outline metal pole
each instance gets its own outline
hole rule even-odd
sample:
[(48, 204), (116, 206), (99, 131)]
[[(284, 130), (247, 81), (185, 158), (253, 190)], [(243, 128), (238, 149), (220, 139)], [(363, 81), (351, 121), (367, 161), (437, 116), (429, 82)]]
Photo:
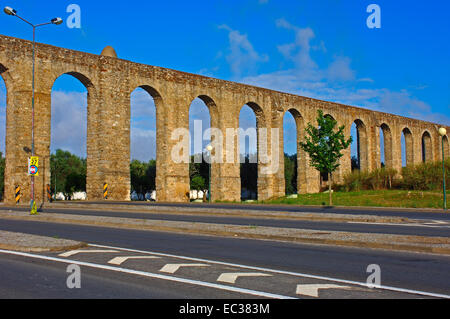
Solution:
[[(36, 27), (34, 25), (33, 28), (33, 51), (32, 72), (32, 131), (31, 136), (32, 134), (31, 152), (31, 156), (35, 156), (34, 132), (34, 117), (35, 95), (35, 31)], [(31, 208), (33, 208), (33, 206), (35, 199), (34, 178), (33, 174), (31, 177)]]
[(211, 150), (209, 153), (210, 160), (209, 167), (209, 182), (208, 193), (209, 203), (211, 203)]
[(444, 136), (442, 136), (442, 157), (443, 175), (443, 194), (444, 202), (443, 206), (444, 210), (447, 210), (446, 195), (446, 183), (445, 178), (446, 180), (445, 167), (445, 155), (444, 150), (445, 152), (444, 145)]

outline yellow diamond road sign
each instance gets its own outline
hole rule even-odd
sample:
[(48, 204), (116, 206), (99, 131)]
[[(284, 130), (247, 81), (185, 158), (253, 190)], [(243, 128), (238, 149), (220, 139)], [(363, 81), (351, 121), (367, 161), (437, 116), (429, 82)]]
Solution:
[(33, 156), (29, 158), (28, 165), (28, 174), (32, 176), (38, 176), (39, 174), (39, 157), (35, 156)]

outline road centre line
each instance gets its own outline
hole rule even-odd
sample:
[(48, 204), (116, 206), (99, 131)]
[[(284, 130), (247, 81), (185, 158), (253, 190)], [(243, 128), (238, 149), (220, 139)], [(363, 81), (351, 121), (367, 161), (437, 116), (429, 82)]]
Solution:
[[(165, 257), (169, 257), (214, 264), (234, 267), (250, 269), (259, 271), (276, 273), (280, 274), (306, 278), (330, 281), (360, 286), (370, 289), (374, 289), (368, 287), (366, 283), (342, 279), (294, 272), (278, 270), (268, 268), (251, 266), (232, 263), (223, 262), (191, 257), (181, 256), (170, 254), (138, 250), (94, 244), (88, 244), (88, 246), (109, 249), (115, 249), (138, 253), (149, 254)], [(405, 293), (440, 298), (450, 299), (450, 295), (427, 292), (396, 287), (380, 285), (375, 288), (380, 289)]]
[(242, 288), (217, 284), (182, 278), (159, 274), (134, 270), (124, 268), (79, 261), (75, 260), (66, 259), (46, 256), (14, 251), (0, 249), (0, 253), (8, 254), (50, 261), (72, 264), (94, 268), (119, 272), (152, 278), (165, 280), (194, 285), (240, 293), (254, 295), (260, 297), (279, 299), (298, 299), (292, 297), (264, 292)]

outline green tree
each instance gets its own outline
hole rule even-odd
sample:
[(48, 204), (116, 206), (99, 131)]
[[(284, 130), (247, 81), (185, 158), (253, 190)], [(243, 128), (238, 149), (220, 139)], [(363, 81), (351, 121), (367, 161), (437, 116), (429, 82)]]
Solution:
[(153, 159), (146, 163), (136, 160), (131, 161), (130, 166), (131, 188), (132, 191), (136, 191), (138, 193), (144, 193), (149, 192), (155, 190), (156, 186), (155, 182), (156, 176), (156, 161)]
[(191, 189), (199, 191), (204, 191), (206, 187), (205, 179), (202, 176), (198, 175), (196, 176), (194, 176), (191, 182)]
[(288, 194), (292, 194), (296, 193), (297, 187), (297, 156), (296, 154), (290, 155), (284, 154), (284, 158), (285, 188), (285, 193)]
[(328, 116), (324, 116), (323, 111), (318, 109), (317, 127), (308, 122), (306, 133), (304, 142), (300, 142), (300, 147), (309, 154), (310, 160), (310, 165), (317, 169), (321, 173), (328, 175), (329, 193), (329, 205), (332, 206), (332, 174), (339, 166), (339, 160), (343, 155), (341, 150), (348, 148), (352, 141), (351, 135), (347, 141), (344, 133), (345, 125), (338, 127), (336, 132), (337, 121)]
[(63, 192), (66, 197), (70, 198), (74, 192), (82, 191), (86, 191), (86, 178), (87, 166), (86, 159), (81, 158), (69, 152), (58, 149), (55, 154), (51, 154), (50, 160), (51, 176), (51, 186), (52, 190), (55, 190), (55, 184), (57, 192)]
[(0, 152), (0, 199), (1, 201), (4, 197), (4, 181), (5, 163), (5, 159), (3, 156), (2, 152)]

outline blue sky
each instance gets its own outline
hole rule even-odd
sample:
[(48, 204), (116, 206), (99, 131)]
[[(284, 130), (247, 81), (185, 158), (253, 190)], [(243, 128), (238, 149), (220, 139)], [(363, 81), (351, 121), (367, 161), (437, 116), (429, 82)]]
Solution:
[[(67, 48), (99, 54), (106, 45), (114, 46), (120, 58), (133, 61), (265, 87), (272, 89), (446, 124), (450, 126), (450, 43), (449, 39), (450, 29), (450, 2), (443, 0), (429, 1), (393, 0), (342, 0), (290, 1), (258, 0), (152, 1), (128, 1), (124, 4), (118, 1), (44, 1), (1, 1), (1, 6), (8, 5), (18, 10), (20, 14), (38, 24), (58, 15), (65, 19), (71, 14), (65, 11), (69, 4), (75, 3), (81, 7), (81, 29), (69, 29), (66, 24), (39, 29), (37, 36), (38, 41)], [(69, 148), (78, 154), (85, 149), (85, 129), (76, 136), (62, 138), (58, 131), (68, 129), (62, 123), (70, 112), (61, 112), (58, 108), (71, 106), (79, 121), (73, 121), (72, 126), (85, 125), (83, 114), (85, 109), (84, 87), (68, 76), (60, 78), (55, 84), (53, 100), (52, 147)], [(138, 155), (140, 141), (151, 140), (154, 129), (151, 107), (152, 102), (145, 99), (144, 92), (136, 91), (132, 99), (132, 156), (142, 159), (152, 156), (153, 150)], [(17, 19), (1, 13), (0, 18), (0, 34), (31, 40), (31, 29)], [(370, 29), (365, 25), (368, 14), (365, 9), (372, 2), (381, 7), (381, 29)], [(0, 82), (0, 130), (4, 133), (4, 85)], [(204, 111), (191, 111), (207, 123), (206, 108), (197, 101), (192, 106)], [(286, 135), (288, 153), (295, 152), (295, 136)], [(253, 120), (249, 112), (243, 119), (249, 123)], [(0, 138), (0, 150), (4, 150), (4, 138)]]

